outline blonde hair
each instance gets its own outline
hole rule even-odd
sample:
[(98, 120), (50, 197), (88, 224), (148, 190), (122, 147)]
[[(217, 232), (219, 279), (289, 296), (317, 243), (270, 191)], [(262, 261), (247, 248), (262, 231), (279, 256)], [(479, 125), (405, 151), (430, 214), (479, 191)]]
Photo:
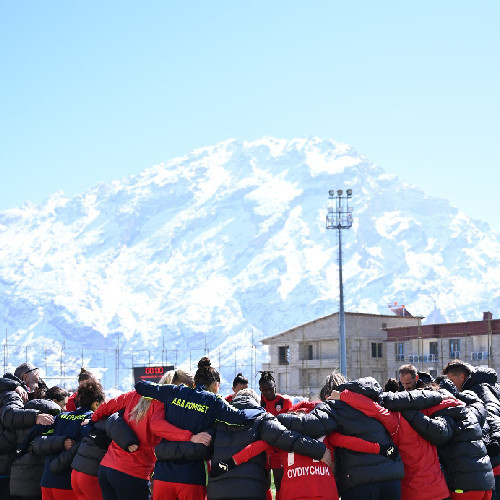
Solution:
[[(179, 369), (177, 370), (171, 370), (166, 372), (157, 384), (161, 385), (171, 384), (176, 385), (184, 384), (192, 388), (194, 384), (194, 379), (192, 373)], [(136, 421), (137, 423), (145, 417), (151, 405), (152, 400), (149, 398), (141, 397), (137, 404), (130, 413), (130, 419)]]

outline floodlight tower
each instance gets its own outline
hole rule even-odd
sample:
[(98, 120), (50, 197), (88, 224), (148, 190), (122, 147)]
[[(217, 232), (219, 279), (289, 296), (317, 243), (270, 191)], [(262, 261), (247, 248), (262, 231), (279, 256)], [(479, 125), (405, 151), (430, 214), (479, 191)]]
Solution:
[(352, 208), (349, 203), (352, 198), (352, 189), (347, 189), (345, 197), (342, 190), (338, 189), (335, 193), (334, 189), (329, 191), (329, 200), (328, 211), (326, 217), (326, 229), (338, 229), (339, 261), (339, 317), (340, 349), (340, 370), (343, 376), (347, 376), (346, 349), (345, 326), (344, 297), (343, 292), (342, 267), (342, 239), (341, 235), (343, 229), (348, 229), (352, 227)]

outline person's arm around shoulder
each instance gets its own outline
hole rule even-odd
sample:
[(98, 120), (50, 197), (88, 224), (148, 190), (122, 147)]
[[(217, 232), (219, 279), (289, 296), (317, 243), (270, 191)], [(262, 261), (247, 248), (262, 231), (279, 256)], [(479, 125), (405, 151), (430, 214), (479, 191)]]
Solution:
[(367, 416), (377, 419), (389, 432), (393, 432), (399, 427), (399, 415), (388, 410), (364, 395), (347, 390), (341, 392), (333, 390), (329, 398), (329, 399), (340, 400), (346, 403), (353, 408), (363, 413)]
[(162, 438), (171, 441), (190, 441), (194, 434), (188, 430), (182, 429), (177, 427), (165, 420), (165, 408), (163, 404), (158, 401), (152, 401), (153, 406), (150, 421), (150, 427), (153, 433)]
[(127, 404), (134, 395), (134, 391), (131, 391), (105, 402), (100, 405), (92, 415), (91, 419), (94, 423), (117, 412), (125, 408), (126, 408)]
[(452, 418), (444, 416), (438, 416), (431, 418), (416, 410), (406, 410), (401, 414), (417, 432), (424, 438), (436, 446), (441, 446), (451, 439), (453, 435), (455, 424), (454, 420)]
[(140, 381), (135, 384), (135, 390), (142, 396), (148, 398), (154, 399), (165, 403), (169, 402), (174, 390), (177, 386), (168, 384), (161, 385), (146, 381)]
[(332, 411), (329, 407), (329, 403), (323, 403), (318, 405), (315, 409), (306, 415), (284, 414), (279, 414), (277, 417), (278, 421), (290, 430), (296, 431), (302, 434), (316, 438), (330, 434), (338, 429), (338, 425), (331, 413)]
[(217, 421), (233, 425), (244, 425), (251, 422), (265, 411), (262, 408), (241, 410), (237, 409), (232, 406), (224, 399), (220, 397), (215, 397), (214, 402), (214, 416)]
[(296, 431), (289, 430), (279, 422), (278, 418), (269, 416), (263, 419), (260, 429), (259, 437), (274, 447), (281, 449), (288, 452), (294, 452), (320, 461), (325, 456), (326, 446), (324, 443), (313, 438), (302, 434)]
[(3, 407), (0, 414), (0, 421), (3, 426), (13, 430), (30, 428), (37, 424), (46, 425), (50, 425), (55, 421), (53, 416), (46, 414), (41, 414), (38, 410), (32, 409), (25, 409), (24, 404), (20, 396), (15, 391), (9, 391), (3, 400)]

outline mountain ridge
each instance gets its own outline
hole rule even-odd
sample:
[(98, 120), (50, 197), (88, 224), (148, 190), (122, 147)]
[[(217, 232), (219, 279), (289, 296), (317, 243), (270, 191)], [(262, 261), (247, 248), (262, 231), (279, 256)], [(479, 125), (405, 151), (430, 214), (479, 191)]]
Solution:
[(404, 183), (345, 144), (315, 137), (287, 140), (266, 137), (253, 142), (230, 140), (201, 148), (117, 181), (103, 183), (71, 198), (58, 191), (39, 205), (28, 204), (0, 213), (0, 326), (12, 333), (10, 342), (84, 346), (110, 346), (117, 336), (124, 349), (159, 348), (162, 341), (184, 353), (178, 363), (186, 362), (187, 350), (195, 346), (232, 350), (248, 341), (251, 332), (254, 342), (338, 310), (337, 231), (326, 231), (325, 222), (328, 189), (353, 188), (354, 226), (343, 233), (344, 275), (346, 310), (387, 314), (387, 305), (395, 300), (406, 303), (411, 313), (442, 321), (477, 319), (483, 310), (497, 311), (500, 301), (497, 285), (500, 278), (500, 238), (486, 223), (469, 218), (445, 200), (427, 196), (420, 188)]

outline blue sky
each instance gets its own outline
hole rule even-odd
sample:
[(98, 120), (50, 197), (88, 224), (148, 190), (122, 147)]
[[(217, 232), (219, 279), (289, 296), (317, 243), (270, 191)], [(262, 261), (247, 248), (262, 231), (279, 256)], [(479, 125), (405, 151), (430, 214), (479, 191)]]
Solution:
[(428, 194), (446, 198), (471, 216), (485, 220), (500, 232), (496, 214), (499, 177), (500, 55), (500, 1), (384, 1), (192, 1), (41, 1), (0, 2), (0, 162), (2, 185), (0, 211), (30, 200), (37, 203), (59, 189), (72, 196), (101, 182), (117, 179), (200, 147), (231, 138), (250, 141), (267, 135), (283, 138), (317, 136), (347, 143), (402, 180), (421, 186)]

